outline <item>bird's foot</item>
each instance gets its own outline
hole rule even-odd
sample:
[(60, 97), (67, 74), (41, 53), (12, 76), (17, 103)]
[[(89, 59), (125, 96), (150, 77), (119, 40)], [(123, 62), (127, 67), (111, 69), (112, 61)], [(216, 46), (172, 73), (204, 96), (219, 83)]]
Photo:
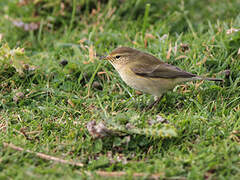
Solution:
[(162, 97), (163, 96), (159, 97), (154, 97), (154, 101), (147, 106), (146, 109), (146, 110), (150, 110), (151, 109), (161, 101)]

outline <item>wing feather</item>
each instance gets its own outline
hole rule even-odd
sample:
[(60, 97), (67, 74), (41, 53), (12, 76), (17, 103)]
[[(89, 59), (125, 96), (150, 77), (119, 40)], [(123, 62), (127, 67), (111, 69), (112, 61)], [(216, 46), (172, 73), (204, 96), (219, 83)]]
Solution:
[(130, 68), (134, 73), (140, 76), (146, 77), (157, 78), (167, 78), (171, 79), (178, 78), (188, 78), (195, 77), (196, 75), (182, 70), (179, 68), (169, 64), (163, 62), (153, 56), (144, 53), (143, 57), (138, 57), (146, 59), (144, 61), (149, 63), (141, 63), (143, 64), (136, 63)]

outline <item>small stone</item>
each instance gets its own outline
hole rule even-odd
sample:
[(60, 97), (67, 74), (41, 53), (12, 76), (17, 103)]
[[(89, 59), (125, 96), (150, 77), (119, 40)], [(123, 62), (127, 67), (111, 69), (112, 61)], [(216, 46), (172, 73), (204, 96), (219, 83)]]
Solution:
[(22, 92), (17, 92), (13, 98), (13, 101), (17, 102), (24, 97), (24, 93)]
[(134, 129), (135, 127), (133, 124), (129, 123), (127, 123), (125, 127), (127, 128), (125, 129)]
[(99, 90), (103, 90), (103, 88), (101, 84), (97, 81), (95, 81), (92, 83), (92, 87)]
[(60, 64), (61, 65), (64, 67), (65, 66), (68, 64), (68, 60), (65, 60), (65, 59), (61, 61)]
[(158, 115), (157, 114), (156, 119), (152, 119), (148, 120), (148, 124), (150, 125), (161, 124), (169, 124), (169, 121), (162, 117), (163, 116)]
[(162, 117), (163, 116), (157, 115), (156, 117), (156, 121), (160, 123), (164, 123), (169, 124), (169, 121)]
[(181, 47), (181, 51), (184, 52), (188, 51), (189, 49), (189, 45), (187, 44), (181, 44), (180, 47)]
[(111, 131), (107, 128), (103, 122), (101, 122), (97, 123), (94, 119), (93, 121), (91, 121), (87, 123), (87, 127), (88, 131), (93, 138), (102, 138), (111, 134)]

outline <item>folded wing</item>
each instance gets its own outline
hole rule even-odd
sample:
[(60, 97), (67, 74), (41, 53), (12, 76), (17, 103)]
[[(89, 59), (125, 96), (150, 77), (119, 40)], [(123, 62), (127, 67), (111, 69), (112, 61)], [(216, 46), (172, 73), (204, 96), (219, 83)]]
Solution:
[(187, 72), (186, 72), (177, 67), (174, 66), (166, 63), (158, 63), (160, 64), (155, 64), (151, 65), (147, 64), (136, 64), (130, 68), (136, 74), (140, 76), (146, 77), (157, 78), (170, 78), (168, 79), (175, 78), (190, 78), (195, 77), (197, 76), (191, 73)]

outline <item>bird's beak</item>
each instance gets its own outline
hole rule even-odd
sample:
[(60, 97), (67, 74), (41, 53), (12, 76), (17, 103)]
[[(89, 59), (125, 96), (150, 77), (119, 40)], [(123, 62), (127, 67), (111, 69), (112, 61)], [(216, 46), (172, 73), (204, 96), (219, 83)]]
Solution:
[(100, 56), (99, 59), (102, 60), (108, 60), (108, 56)]

